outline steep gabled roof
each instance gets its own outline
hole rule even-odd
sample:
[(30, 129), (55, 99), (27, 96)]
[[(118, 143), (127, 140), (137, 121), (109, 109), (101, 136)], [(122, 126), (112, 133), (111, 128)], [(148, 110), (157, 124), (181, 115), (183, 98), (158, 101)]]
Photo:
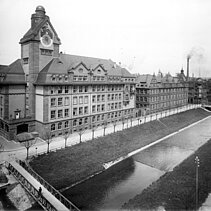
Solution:
[(137, 83), (144, 83), (148, 85), (146, 86), (149, 86), (152, 80), (153, 76), (154, 75), (147, 74), (143, 74), (145, 75), (139, 75), (137, 78)]
[(25, 74), (22, 66), (21, 61), (22, 60), (18, 59), (11, 64), (2, 69), (0, 69), (0, 73), (5, 74), (5, 76), (1, 83), (6, 84), (25, 84)]
[(47, 80), (47, 74), (68, 74), (69, 71), (71, 71), (77, 67), (78, 65), (83, 64), (83, 66), (85, 66), (88, 71), (91, 71), (97, 67), (100, 66), (106, 71), (108, 75), (114, 76), (131, 77), (135, 78), (135, 76), (128, 71), (128, 70), (117, 65), (116, 64), (116, 63), (109, 59), (109, 60), (97, 58), (80, 56), (74, 55), (64, 54), (60, 54), (60, 58), (53, 58), (41, 71), (38, 75), (38, 77), (36, 83), (39, 84), (43, 84), (48, 81)]
[(35, 40), (39, 40), (39, 36), (37, 36), (39, 32), (39, 31), (46, 23), (47, 21), (53, 31), (56, 38), (55, 40), (54, 38), (54, 42), (56, 40), (58, 41), (57, 44), (61, 44), (60, 39), (57, 34), (55, 30), (50, 21), (49, 17), (45, 15), (44, 19), (33, 28), (30, 28), (20, 41), (20, 45), (21, 44), (28, 41)]

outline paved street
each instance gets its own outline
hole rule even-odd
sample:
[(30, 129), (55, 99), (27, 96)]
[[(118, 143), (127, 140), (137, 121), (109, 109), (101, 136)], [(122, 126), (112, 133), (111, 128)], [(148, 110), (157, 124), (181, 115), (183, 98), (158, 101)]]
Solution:
[[(16, 158), (21, 159), (25, 159), (26, 157), (26, 148), (18, 143), (14, 141), (9, 141), (4, 138), (0, 136), (0, 141), (4, 146), (4, 150), (5, 151), (1, 152), (0, 161), (2, 161), (6, 160), (11, 161), (15, 159)], [(202, 106), (200, 105), (189, 105), (187, 106), (186, 106), (175, 109), (168, 110), (161, 113), (160, 112), (152, 115), (147, 115), (146, 117), (142, 117), (133, 119), (132, 123), (132, 125), (130, 120), (126, 121), (124, 125), (124, 129), (134, 126), (157, 119), (177, 113), (187, 110), (196, 108)], [(47, 143), (43, 140), (37, 137), (35, 145), (31, 146), (29, 150), (29, 156), (41, 154), (46, 153), (47, 151)], [(64, 148), (64, 146), (65, 142), (63, 137), (55, 137), (57, 138), (53, 138), (53, 140), (50, 144), (50, 150), (55, 150), (59, 149)], [(78, 143), (79, 143), (79, 133), (75, 133), (70, 135), (67, 141), (67, 145), (70, 146), (74, 145)], [(90, 130), (86, 130), (82, 136), (82, 142), (84, 142), (92, 139), (92, 131)], [(103, 131), (104, 131), (102, 127), (99, 127), (94, 133), (94, 138), (98, 137), (103, 136)], [(114, 132), (114, 128), (113, 124), (110, 124), (106, 129), (106, 134), (109, 134)], [(115, 131), (119, 131), (123, 129), (123, 127), (122, 122), (119, 122), (116, 126)]]

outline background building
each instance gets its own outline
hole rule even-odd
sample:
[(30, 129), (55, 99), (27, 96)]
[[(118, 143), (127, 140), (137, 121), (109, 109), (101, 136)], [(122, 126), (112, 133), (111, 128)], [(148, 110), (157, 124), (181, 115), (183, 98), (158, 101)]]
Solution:
[(182, 106), (187, 105), (188, 101), (188, 82), (187, 84), (184, 74), (183, 69), (180, 74), (177, 75), (177, 77), (172, 77), (169, 73), (164, 76), (160, 71), (157, 76), (155, 75), (138, 75), (136, 81), (137, 82), (136, 87), (136, 107), (138, 110), (138, 116), (142, 116), (148, 114), (159, 112), (165, 110)]
[(208, 102), (208, 81), (205, 79), (200, 78), (196, 78), (192, 77), (193, 78), (189, 78), (188, 82), (189, 86), (188, 97), (188, 102), (192, 104), (207, 104)]

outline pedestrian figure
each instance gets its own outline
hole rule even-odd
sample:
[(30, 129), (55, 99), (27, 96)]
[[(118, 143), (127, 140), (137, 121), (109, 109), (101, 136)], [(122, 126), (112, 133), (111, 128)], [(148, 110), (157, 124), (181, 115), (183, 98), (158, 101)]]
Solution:
[(40, 197), (42, 192), (42, 188), (40, 186), (38, 192), (38, 197)]

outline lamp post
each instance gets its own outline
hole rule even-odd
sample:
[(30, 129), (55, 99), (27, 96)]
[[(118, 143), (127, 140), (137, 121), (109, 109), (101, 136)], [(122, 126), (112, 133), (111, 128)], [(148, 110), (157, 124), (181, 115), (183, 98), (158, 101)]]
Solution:
[(36, 150), (36, 157), (37, 155), (37, 147), (35, 148)]
[(196, 203), (195, 207), (196, 205), (196, 211), (198, 207), (198, 169), (200, 165), (200, 161), (198, 157), (198, 156), (195, 157), (196, 169)]

